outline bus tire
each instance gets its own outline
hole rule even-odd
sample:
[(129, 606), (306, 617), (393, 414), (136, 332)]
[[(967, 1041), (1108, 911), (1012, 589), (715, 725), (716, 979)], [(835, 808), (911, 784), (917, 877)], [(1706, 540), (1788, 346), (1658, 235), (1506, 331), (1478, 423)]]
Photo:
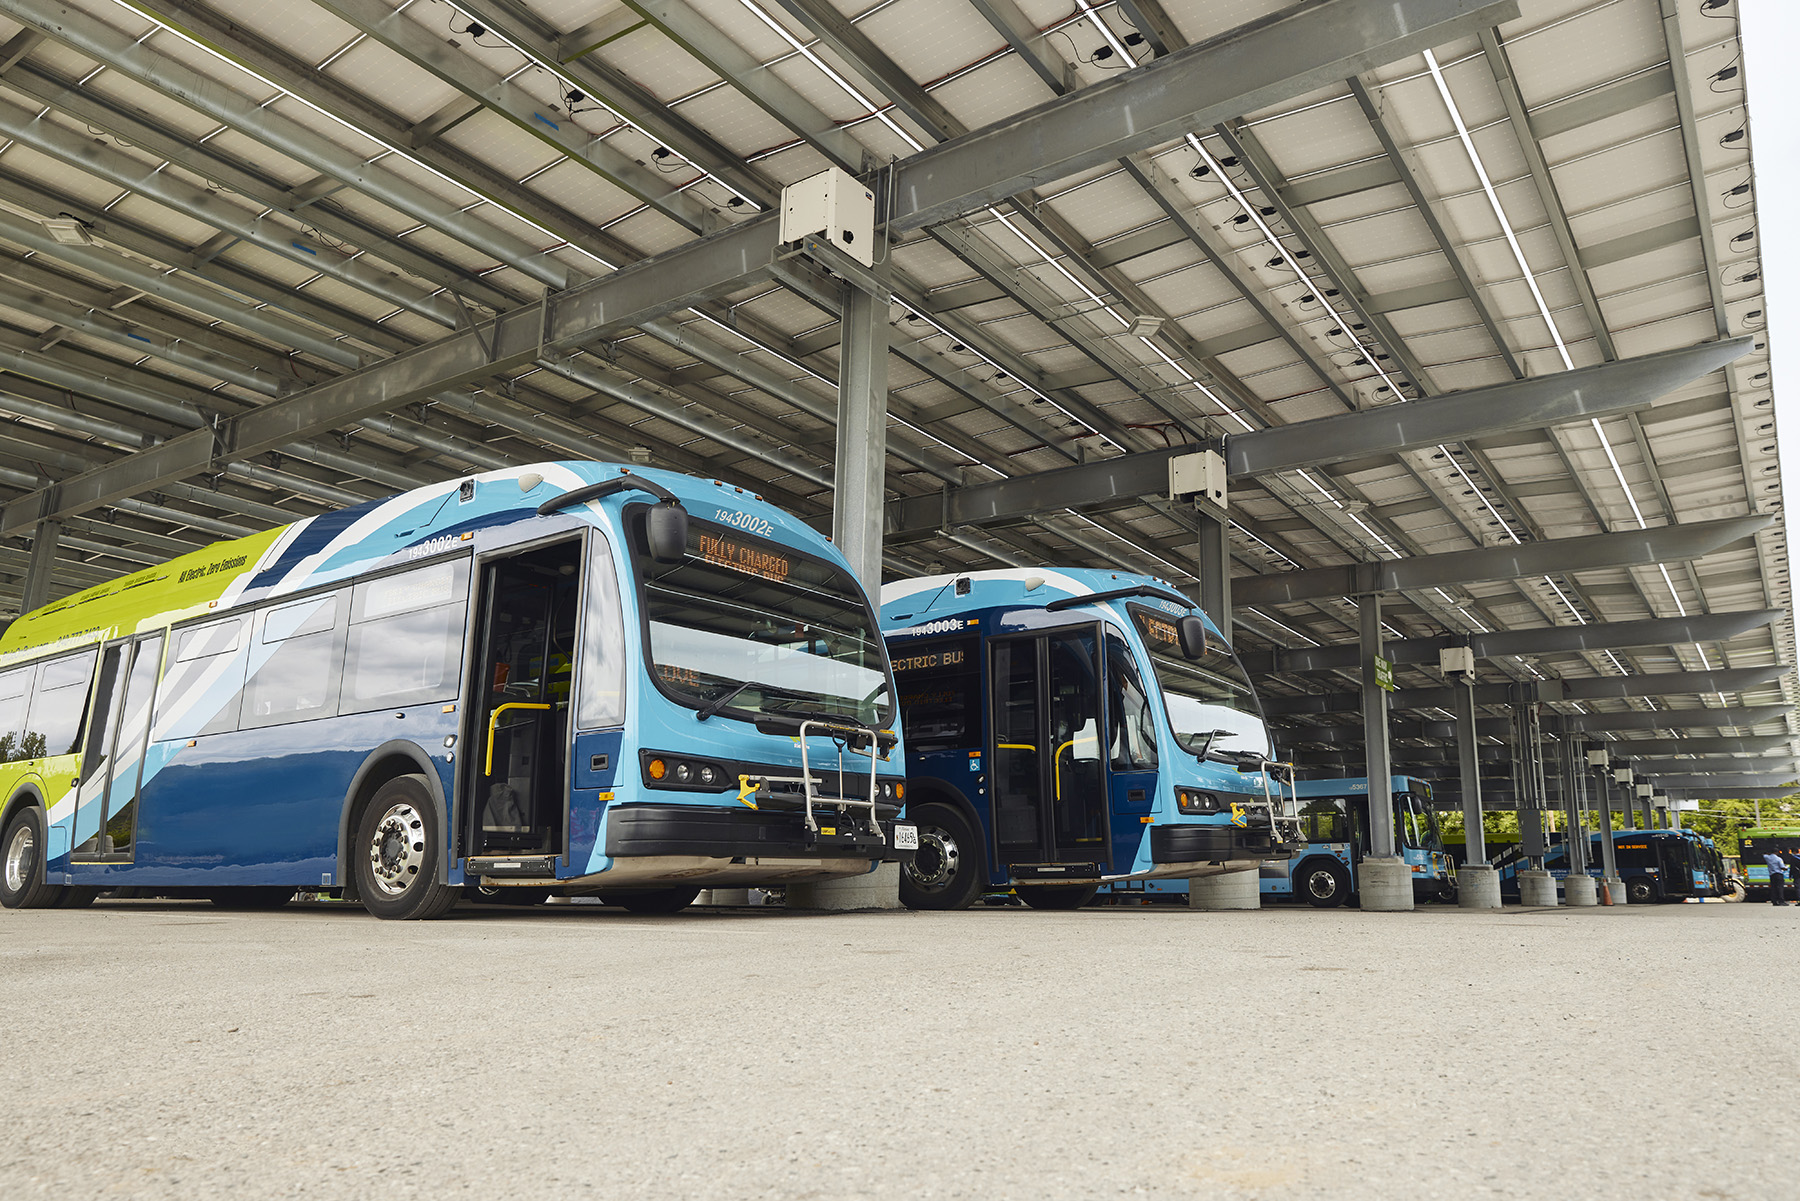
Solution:
[(265, 911), (283, 908), (292, 900), (296, 890), (292, 887), (279, 886), (231, 888), (209, 893), (208, 898), (212, 905), (225, 910), (240, 911)]
[(1330, 908), (1343, 905), (1350, 895), (1350, 879), (1342, 865), (1332, 860), (1314, 859), (1306, 862), (1294, 874), (1294, 892), (1313, 907)]
[(46, 908), (54, 906), (62, 897), (64, 889), (46, 882), (42, 853), (46, 842), (42, 812), (34, 806), (27, 805), (19, 810), (7, 825), (0, 839), (0, 904), (7, 908)]
[(955, 807), (942, 804), (927, 804), (908, 809), (908, 821), (918, 827), (919, 847), (912, 862), (903, 865), (899, 883), (899, 899), (910, 910), (952, 910), (968, 908), (982, 891), (984, 868), (983, 845), (968, 819)]
[(1029, 886), (1015, 886), (1015, 894), (1029, 907), (1041, 910), (1073, 910), (1085, 906), (1097, 895), (1098, 885), (1033, 885)]
[(389, 920), (426, 920), (444, 915), (461, 896), (461, 888), (440, 883), (437, 878), (442, 841), (432, 796), (423, 777), (405, 774), (388, 781), (375, 792), (360, 817), (351, 856), (362, 904), (374, 916)]
[(684, 886), (614, 894), (607, 901), (638, 915), (666, 915), (676, 913), (692, 904), (699, 891), (698, 886)]
[(1646, 904), (1656, 902), (1658, 899), (1654, 882), (1647, 877), (1633, 877), (1626, 881), (1627, 898), (1629, 904)]

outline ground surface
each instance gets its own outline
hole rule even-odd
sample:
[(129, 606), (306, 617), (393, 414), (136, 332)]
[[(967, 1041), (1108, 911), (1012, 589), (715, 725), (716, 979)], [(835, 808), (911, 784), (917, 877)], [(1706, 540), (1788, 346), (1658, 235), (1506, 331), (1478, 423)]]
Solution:
[(172, 1197), (1018, 1198), (1615, 1197), (1791, 1198), (1800, 1194), (1800, 908), (1717, 904), (1575, 911), (1144, 911), (796, 914), (750, 909), (643, 918), (595, 906), (459, 910), (444, 922), (385, 923), (329, 906), (240, 915), (189, 902), (103, 902), (88, 911), (0, 912), (0, 1004), (11, 1017), (0, 1043), (9, 1096), (0, 1136), (0, 1197)]

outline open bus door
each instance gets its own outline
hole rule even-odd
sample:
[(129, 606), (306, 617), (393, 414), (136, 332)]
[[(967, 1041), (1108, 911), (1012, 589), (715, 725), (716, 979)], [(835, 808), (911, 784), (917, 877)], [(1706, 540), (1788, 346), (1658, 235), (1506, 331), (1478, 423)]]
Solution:
[(1094, 880), (1108, 870), (1110, 862), (1107, 815), (1108, 770), (1101, 709), (1102, 684), (1096, 627), (1083, 627), (989, 641), (992, 700), (990, 756), (996, 860), (1014, 881), (1051, 884), (1066, 880)]
[(569, 710), (579, 608), (581, 541), (568, 540), (482, 562), (479, 585), (477, 646), (463, 774), (465, 855), (542, 859), (537, 875), (553, 875), (553, 861), (563, 850), (568, 777), (567, 760)]

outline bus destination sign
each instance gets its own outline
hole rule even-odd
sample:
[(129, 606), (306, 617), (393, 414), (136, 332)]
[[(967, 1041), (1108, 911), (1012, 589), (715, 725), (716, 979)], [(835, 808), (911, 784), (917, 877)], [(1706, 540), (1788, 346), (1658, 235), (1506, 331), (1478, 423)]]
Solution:
[(1182, 655), (1181, 645), (1178, 628), (1174, 622), (1134, 607), (1131, 611), (1150, 652), (1178, 657)]
[(730, 538), (699, 533), (697, 539), (700, 556), (704, 561), (746, 574), (784, 583), (790, 574), (792, 562), (788, 556), (766, 547), (740, 542)]

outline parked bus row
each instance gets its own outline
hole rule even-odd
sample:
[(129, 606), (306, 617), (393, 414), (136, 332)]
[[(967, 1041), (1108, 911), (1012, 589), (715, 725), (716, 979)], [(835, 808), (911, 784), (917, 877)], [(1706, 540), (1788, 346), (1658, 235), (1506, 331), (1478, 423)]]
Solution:
[[(1631, 905), (1725, 897), (1743, 894), (1743, 882), (1731, 874), (1712, 839), (1690, 830), (1626, 829), (1613, 832), (1617, 871)], [(1516, 845), (1494, 858), (1503, 898), (1517, 900), (1519, 895), (1518, 874), (1529, 862)], [(1570, 872), (1567, 841), (1558, 833), (1547, 843), (1544, 867), (1560, 883)], [(1598, 881), (1603, 874), (1601, 835), (1595, 831), (1588, 836), (1586, 872)]]
[(880, 619), (840, 553), (810, 527), (740, 488), (656, 470), (569, 461), (477, 474), (215, 545), (22, 614), (0, 638), (0, 902), (9, 907), (77, 906), (112, 888), (206, 897), (226, 906), (279, 906), (304, 887), (352, 899), (382, 918), (436, 917), (471, 890), (522, 901), (587, 894), (643, 912), (679, 910), (703, 887), (766, 887), (850, 877), (899, 862), (903, 900), (917, 908), (957, 908), (998, 887), (1045, 908), (1079, 905), (1107, 882), (1189, 878), (1285, 858), (1296, 843), (1253, 688), (1225, 639), (1185, 597), (1159, 581), (1098, 571), (1001, 571), (909, 581), (885, 589)]

